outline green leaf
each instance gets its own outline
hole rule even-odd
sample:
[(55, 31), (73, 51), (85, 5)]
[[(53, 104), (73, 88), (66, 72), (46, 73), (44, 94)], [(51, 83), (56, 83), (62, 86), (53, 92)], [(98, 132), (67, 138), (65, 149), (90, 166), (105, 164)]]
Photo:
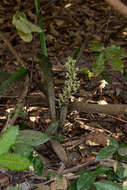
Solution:
[(96, 61), (96, 63), (94, 63), (92, 67), (92, 71), (95, 77), (96, 76), (97, 76), (102, 73), (104, 69), (104, 65), (105, 59), (104, 53), (100, 53), (99, 55), (95, 57)]
[(51, 122), (51, 123), (46, 129), (45, 133), (48, 135), (52, 135), (56, 134), (56, 132), (59, 126), (58, 123), (58, 121), (54, 121), (56, 122)]
[(118, 184), (116, 184), (110, 181), (102, 181), (94, 183), (95, 187), (96, 185), (97, 190), (122, 190), (121, 186)]
[(122, 186), (122, 190), (127, 190), (127, 184), (126, 186)]
[(16, 153), (21, 154), (26, 157), (28, 158), (31, 157), (34, 150), (31, 145), (27, 144), (16, 143), (13, 147), (13, 151)]
[(98, 166), (94, 172), (95, 176), (97, 177), (105, 175), (108, 175), (106, 174), (113, 171), (113, 168), (112, 168), (108, 166), (99, 166), (99, 168)]
[(13, 186), (8, 186), (7, 190), (23, 190), (21, 186), (19, 185), (15, 187)]
[(23, 143), (28, 144), (32, 146), (37, 146), (41, 144), (43, 144), (51, 139), (45, 134), (39, 131), (27, 130), (21, 130), (19, 133), (19, 135), (17, 139), (16, 143)]
[(121, 71), (119, 72), (123, 73), (124, 67), (122, 60), (121, 61), (120, 57), (114, 57), (109, 60), (109, 64), (111, 65), (112, 69), (114, 69), (116, 71)]
[(37, 27), (34, 23), (33, 25), (29, 20), (28, 22), (26, 15), (22, 12), (17, 11), (13, 16), (13, 20), (12, 22), (13, 24), (16, 28), (19, 35), (23, 41), (27, 42), (31, 42), (33, 37), (31, 33), (34, 32), (42, 33), (42, 29), (38, 26)]
[(89, 80), (92, 78), (93, 74), (90, 70), (86, 68), (82, 68), (81, 70), (80, 68), (80, 72), (81, 72), (88, 75)]
[(92, 188), (93, 183), (94, 183), (96, 178), (93, 172), (88, 171), (86, 172), (85, 172), (81, 175), (77, 181), (77, 190), (86, 190)]
[(11, 74), (9, 76), (7, 80), (3, 81), (1, 85), (0, 86), (0, 95), (4, 94), (7, 90), (8, 88), (14, 85), (14, 83), (15, 83), (23, 77), (24, 77), (25, 74), (26, 76), (27, 70), (27, 69), (23, 67), (20, 68), (20, 69), (15, 72), (14, 72)]
[(93, 44), (90, 49), (95, 52), (102, 52), (104, 49), (105, 51), (105, 49), (104, 45), (98, 42), (97, 42)]
[(126, 156), (127, 158), (127, 143), (122, 143), (119, 145), (118, 154), (122, 156)]
[(110, 145), (110, 146), (105, 147), (102, 149), (100, 151), (97, 156), (95, 160), (98, 161), (107, 159), (112, 157), (115, 152), (116, 152), (116, 148), (115, 147)]
[(44, 165), (40, 157), (39, 156), (38, 154), (37, 156), (33, 157), (32, 161), (34, 169), (34, 173), (41, 176), (43, 171)]
[(19, 126), (13, 126), (9, 127), (3, 134), (1, 138), (0, 136), (0, 155), (1, 155), (9, 151), (10, 149), (14, 144), (18, 135), (19, 130), (18, 127)]
[(19, 12), (17, 11), (13, 16), (13, 20), (12, 22), (14, 26), (15, 24), (16, 29), (21, 32), (28, 34), (33, 33), (31, 32), (36, 32), (41, 33), (42, 31), (42, 30), (39, 26), (35, 26), (37, 25), (31, 23), (31, 22), (27, 20), (27, 18), (23, 12)]
[(118, 152), (118, 156), (119, 160), (123, 161), (127, 161), (127, 143), (121, 143), (119, 146)]
[(0, 166), (1, 166), (8, 169), (18, 171), (22, 171), (28, 169), (30, 165), (30, 161), (25, 157), (19, 154), (11, 153), (13, 154), (4, 154), (0, 156)]
[(72, 183), (68, 188), (67, 190), (77, 190), (77, 180), (79, 179), (77, 179), (73, 182)]
[(108, 53), (109, 58), (113, 57), (114, 56), (118, 56), (121, 57), (119, 56), (126, 57), (127, 57), (127, 53), (123, 50), (122, 49), (121, 47), (114, 45), (112, 45), (104, 51), (107, 53)]
[(109, 137), (111, 138), (108, 140), (110, 140), (109, 145), (116, 147), (114, 148), (119, 148), (119, 144), (113, 137)]
[(124, 177), (127, 177), (127, 166), (124, 170)]
[(33, 38), (33, 35), (30, 33), (24, 33), (20, 31), (17, 31), (21, 39), (26, 42), (31, 42)]
[(122, 182), (123, 182), (124, 178), (124, 169), (121, 163), (119, 162), (118, 161), (116, 172), (116, 176), (117, 176), (119, 181)]

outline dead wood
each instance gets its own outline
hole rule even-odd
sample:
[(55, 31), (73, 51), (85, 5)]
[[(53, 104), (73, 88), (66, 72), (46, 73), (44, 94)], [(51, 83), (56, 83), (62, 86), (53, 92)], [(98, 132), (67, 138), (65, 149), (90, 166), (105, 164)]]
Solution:
[(109, 104), (105, 105), (91, 104), (86, 104), (83, 102), (74, 102), (76, 103), (72, 103), (70, 107), (70, 111), (77, 110), (79, 112), (94, 113), (110, 114), (114, 114), (114, 115), (127, 113), (127, 105), (123, 104), (125, 105), (117, 104)]
[(109, 4), (113, 7), (113, 8), (126, 17), (127, 17), (127, 6), (123, 4), (120, 0), (104, 0)]

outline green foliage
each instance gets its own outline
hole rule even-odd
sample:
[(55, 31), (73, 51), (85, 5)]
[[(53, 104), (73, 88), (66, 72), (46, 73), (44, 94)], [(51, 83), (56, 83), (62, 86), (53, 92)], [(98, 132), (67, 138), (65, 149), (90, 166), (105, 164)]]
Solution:
[(0, 156), (5, 153), (9, 151), (10, 149), (14, 144), (18, 135), (19, 131), (18, 126), (11, 126), (8, 130), (4, 132), (4, 133), (0, 139)]
[(92, 45), (90, 49), (94, 52), (98, 53), (97, 54), (95, 57), (95, 62), (92, 67), (88, 69), (85, 68), (80, 70), (81, 72), (86, 73), (88, 74), (88, 78), (91, 79), (92, 76), (96, 76), (95, 77), (103, 73), (103, 72), (105, 68), (105, 64), (106, 62), (110, 65), (112, 69), (116, 71), (121, 71), (119, 72), (124, 73), (124, 67), (123, 63), (121, 59), (121, 57), (127, 57), (127, 53), (122, 50), (121, 47), (115, 45), (111, 45), (110, 47), (105, 48), (102, 43), (97, 42)]
[(38, 17), (38, 21), (39, 25), (42, 30), (42, 32), (40, 34), (40, 43), (42, 52), (41, 53), (45, 56), (47, 57), (47, 51), (46, 44), (46, 40), (43, 24), (43, 19), (42, 14), (40, 10), (39, 0), (38, 2), (38, 0), (34, 0), (35, 10), (36, 8), (36, 13)]
[(81, 71), (79, 72), (81, 72), (88, 75), (88, 79), (90, 80), (92, 78), (93, 74), (94, 73), (87, 68), (83, 68), (79, 70)]
[(102, 149), (101, 150), (98, 154), (96, 158), (96, 161), (104, 160), (112, 157), (114, 153), (115, 153), (117, 149), (113, 146), (109, 145), (110, 146), (105, 147)]
[(21, 186), (19, 185), (15, 186), (17, 187), (12, 186), (8, 186), (7, 190), (23, 190)]
[(0, 156), (0, 166), (1, 166), (8, 169), (18, 171), (22, 171), (29, 168), (30, 164), (31, 164), (29, 160), (24, 156), (19, 154), (11, 153), (9, 154), (4, 154)]
[(29, 158), (31, 157), (34, 151), (33, 147), (32, 146), (28, 144), (16, 143), (13, 147), (13, 151), (16, 153), (21, 154), (26, 157)]
[(98, 190), (122, 190), (121, 186), (118, 184), (116, 184), (110, 181), (99, 181), (101, 182), (96, 182), (95, 185), (97, 189)]
[[(114, 165), (114, 169), (113, 167), (105, 166), (102, 165), (98, 167), (93, 171), (82, 171), (79, 178), (74, 181), (68, 188), (68, 190), (90, 190), (95, 186), (97, 190), (111, 190), (109, 189), (116, 190), (124, 190), (127, 188), (124, 184), (124, 183), (127, 179), (127, 168), (124, 168), (120, 161), (116, 161)], [(109, 146), (102, 148), (100, 152), (98, 154), (95, 161), (101, 160), (108, 159), (114, 156), (114, 155), (118, 155), (116, 156), (119, 160), (119, 155), (120, 157), (121, 155), (127, 158), (127, 143), (123, 143), (119, 144), (114, 138), (110, 137), (110, 139)], [(105, 176), (105, 180), (101, 181), (98, 180), (101, 179), (102, 176)], [(117, 183), (123, 183), (123, 185), (121, 186)], [(121, 162), (122, 160), (122, 159), (120, 160)]]
[[(19, 131), (19, 130), (18, 126), (12, 126), (6, 130), (3, 134), (0, 139), (0, 166), (10, 169), (10, 170), (21, 171), (29, 168), (30, 165), (32, 165), (34, 169), (35, 174), (40, 175), (42, 175), (43, 167), (44, 167), (43, 162), (39, 156), (34, 150), (33, 146), (37, 146), (46, 142), (50, 139), (49, 138), (46, 134), (44, 134), (38, 131), (29, 130), (25, 130)], [(9, 153), (10, 149), (13, 153)]]
[(84, 171), (86, 172), (82, 173), (77, 181), (77, 190), (93, 189), (92, 188), (93, 184), (95, 181), (96, 177), (93, 172), (88, 171)]
[(15, 153), (8, 154), (8, 152), (15, 143), (17, 137), (19, 132), (18, 126), (12, 126), (6, 130), (3, 134), (0, 139), (0, 166), (7, 168), (11, 170), (21, 171), (22, 170), (27, 169), (30, 165), (30, 161), (25, 157), (18, 154), (13, 154)]
[(110, 140), (109, 145), (116, 147), (114, 148), (119, 148), (119, 144), (114, 138), (110, 137)]
[(39, 155), (34, 153), (31, 159), (34, 169), (34, 173), (37, 175), (41, 175), (40, 176), (42, 175), (42, 170), (43, 172), (44, 165)]
[(41, 33), (42, 31), (42, 30), (38, 25), (37, 27), (34, 23), (33, 25), (30, 21), (27, 20), (26, 14), (25, 16), (24, 12), (21, 12), (17, 11), (13, 16), (13, 20), (12, 22), (13, 24), (16, 28), (19, 35), (23, 41), (27, 42), (31, 42), (33, 37), (32, 32), (36, 32)]
[(0, 95), (1, 95), (5, 93), (9, 87), (13, 86), (17, 81), (22, 79), (22, 77), (24, 77), (26, 75), (27, 71), (27, 69), (23, 67), (21, 67), (21, 68), (9, 75), (8, 77), (5, 81), (4, 80), (0, 86)]
[(28, 144), (32, 146), (37, 146), (41, 144), (43, 144), (51, 139), (45, 134), (39, 131), (27, 130), (21, 130), (19, 133), (19, 135), (16, 141), (16, 143), (23, 143)]

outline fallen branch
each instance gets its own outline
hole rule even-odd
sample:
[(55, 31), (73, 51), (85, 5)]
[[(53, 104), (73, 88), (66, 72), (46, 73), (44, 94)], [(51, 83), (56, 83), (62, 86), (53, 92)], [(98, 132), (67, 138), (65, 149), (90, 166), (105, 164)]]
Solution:
[(112, 6), (113, 8), (126, 17), (127, 17), (127, 6), (123, 4), (120, 0), (105, 0), (108, 4)]
[(127, 113), (127, 105), (123, 104), (125, 105), (117, 104), (109, 104), (105, 105), (91, 104), (86, 104), (83, 102), (73, 102), (75, 103), (71, 103), (70, 108), (69, 112), (70, 111), (78, 110), (76, 111), (80, 112), (93, 113), (111, 114), (115, 114), (114, 115)]

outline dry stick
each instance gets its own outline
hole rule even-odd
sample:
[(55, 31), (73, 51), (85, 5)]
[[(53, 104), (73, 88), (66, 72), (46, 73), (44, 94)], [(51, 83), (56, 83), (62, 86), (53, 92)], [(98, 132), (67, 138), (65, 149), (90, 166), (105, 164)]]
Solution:
[[(16, 106), (15, 107), (15, 112), (13, 117), (11, 119), (10, 115), (9, 117), (6, 124), (2, 130), (1, 133), (2, 133), (10, 126), (14, 124), (18, 116), (18, 114), (22, 107), (24, 103), (24, 101), (28, 91), (29, 81), (29, 79), (28, 74), (25, 79), (24, 88), (23, 92), (21, 96), (18, 100), (18, 102)], [(0, 37), (7, 45), (11, 52), (15, 57), (17, 61), (20, 66), (24, 66), (24, 64), (20, 57), (18, 55), (16, 51), (12, 46), (8, 40), (6, 38), (0, 30)]]
[(127, 105), (115, 104), (100, 105), (96, 104), (86, 104), (83, 102), (75, 102), (71, 104), (70, 107), (70, 111), (77, 110), (79, 112), (94, 113), (110, 114), (120, 114), (127, 113)]
[(123, 4), (120, 0), (104, 0), (109, 4), (113, 7), (113, 8), (126, 17), (127, 17), (127, 6)]

